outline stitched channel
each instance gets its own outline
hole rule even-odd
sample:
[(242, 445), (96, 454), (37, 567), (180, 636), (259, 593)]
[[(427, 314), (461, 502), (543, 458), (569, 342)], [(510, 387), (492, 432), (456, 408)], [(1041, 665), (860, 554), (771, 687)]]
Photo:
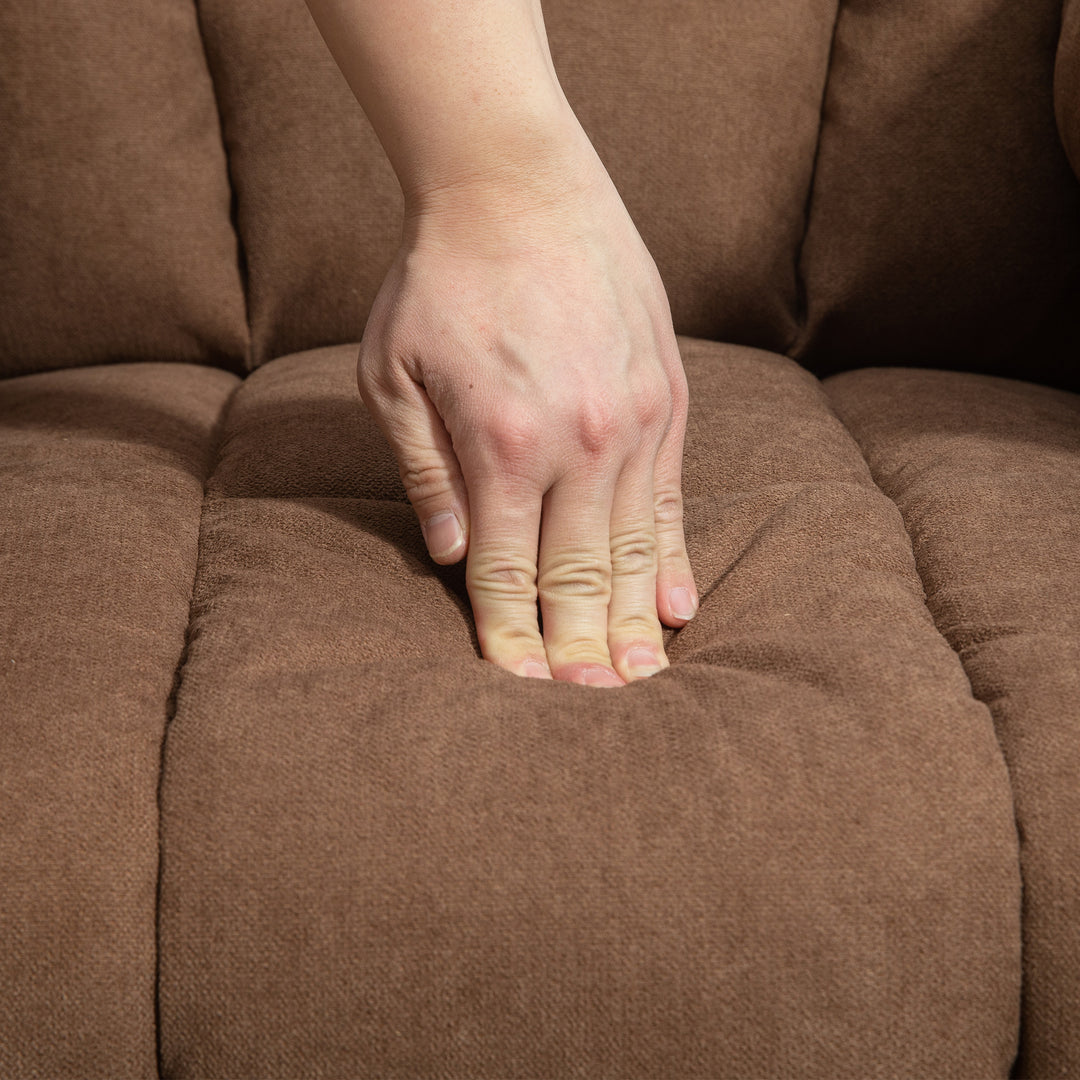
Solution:
[(158, 858), (155, 897), (155, 952), (154, 997), (155, 1049), (158, 1078), (164, 1077), (162, 1054), (160, 998), (161, 919), (163, 829), (162, 796), (169, 733), (176, 714), (178, 696), (193, 642), (196, 636), (194, 625), (194, 611), (203, 569), (203, 531), (208, 485), (218, 465), (225, 427), (234, 401), (244, 382), (239, 381), (223, 404), (209, 438), (196, 543), (196, 557), (184, 643), (174, 674), (172, 687), (166, 705), (165, 723), (160, 746), (157, 792), (158, 836)]
[(833, 62), (842, 7), (842, 0), (837, 0), (836, 8), (827, 56), (820, 101), (817, 137), (812, 159), (803, 217), (803, 231), (796, 248), (794, 260), (794, 272), (796, 292), (796, 330), (784, 349), (784, 354), (792, 358), (803, 348), (808, 320), (808, 295), (803, 264), (805, 246), (809, 230), (825, 122), (825, 113), (832, 74)]

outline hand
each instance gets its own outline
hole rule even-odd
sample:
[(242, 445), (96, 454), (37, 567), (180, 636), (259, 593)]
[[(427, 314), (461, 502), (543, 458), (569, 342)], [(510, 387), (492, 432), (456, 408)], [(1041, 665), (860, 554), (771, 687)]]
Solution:
[(582, 133), (570, 149), (521, 172), (461, 178), (407, 202), (404, 241), (373, 305), (357, 364), (361, 396), (390, 443), (434, 561), (447, 565), (467, 556), (466, 579), (483, 657), (517, 674), (606, 686), (619, 685), (667, 667), (660, 622), (682, 627), (696, 611), (697, 599), (682, 527), (681, 465), (687, 406), (686, 384), (660, 276), (605, 170)]

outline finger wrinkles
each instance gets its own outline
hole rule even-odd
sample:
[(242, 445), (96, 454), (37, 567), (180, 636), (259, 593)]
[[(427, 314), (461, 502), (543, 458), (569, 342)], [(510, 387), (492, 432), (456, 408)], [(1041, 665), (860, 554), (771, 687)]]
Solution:
[(441, 461), (419, 462), (412, 460), (400, 470), (401, 478), (410, 501), (422, 503), (433, 497), (445, 494), (449, 489), (449, 477), (445, 463)]
[(549, 661), (554, 671), (560, 671), (568, 665), (580, 663), (600, 664), (606, 667), (610, 665), (610, 656), (605, 645), (584, 629), (576, 633), (565, 633), (560, 637), (557, 648), (548, 650)]
[(657, 493), (655, 497), (654, 510), (655, 521), (660, 525), (675, 525), (681, 523), (683, 516), (683, 501), (680, 493), (676, 491), (663, 491)]
[(619, 643), (646, 643), (658, 648), (662, 654), (662, 632), (655, 614), (634, 613), (620, 616), (612, 620), (609, 629), (609, 636), (613, 649)]
[(651, 529), (649, 533), (629, 532), (619, 535), (613, 535), (611, 539), (611, 558), (613, 575), (650, 575), (654, 576), (657, 564), (657, 545)]
[(537, 599), (536, 569), (535, 564), (511, 558), (487, 559), (480, 557), (469, 568), (470, 583), (472, 587), (492, 596), (529, 600), (533, 602)]
[(589, 559), (578, 553), (549, 556), (541, 572), (538, 583), (539, 596), (546, 601), (556, 601), (568, 595), (600, 600), (606, 603), (610, 599), (611, 587), (611, 571), (608, 563)]

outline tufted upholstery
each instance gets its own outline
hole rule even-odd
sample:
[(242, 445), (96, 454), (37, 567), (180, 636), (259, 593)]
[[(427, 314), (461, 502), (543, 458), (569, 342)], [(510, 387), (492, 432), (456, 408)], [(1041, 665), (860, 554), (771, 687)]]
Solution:
[(692, 396), (684, 475), (690, 553), (703, 602), (696, 620), (666, 637), (671, 669), (617, 692), (522, 681), (480, 660), (460, 568), (430, 563), (390, 453), (355, 392), (356, 341), (398, 238), (401, 196), (380, 149), (300, 1), (70, 1), (0, 9), (0, 838), (0, 1075), (7, 1077), (1044, 1077), (1080, 1074), (1080, 706), (1080, 224), (1078, 0), (956, 2), (546, 0), (555, 67), (665, 277)]
[(136, 8), (110, 1), (59, 0), (49, 5), (5, 4), (0, 12), (0, 292), (0, 373), (7, 375), (113, 361), (166, 360), (239, 366), (246, 351), (247, 333), (235, 235), (230, 223), (230, 190), (217, 110), (193, 6), (153, 0)]

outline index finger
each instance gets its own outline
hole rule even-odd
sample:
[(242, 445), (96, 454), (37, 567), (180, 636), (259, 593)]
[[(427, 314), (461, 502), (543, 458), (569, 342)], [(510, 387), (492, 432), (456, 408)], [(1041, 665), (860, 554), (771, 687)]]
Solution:
[(483, 477), (468, 485), (472, 528), (466, 566), (466, 580), (483, 658), (522, 676), (552, 678), (538, 624), (537, 599), (537, 563), (542, 497), (539, 491), (522, 490), (521, 479)]

